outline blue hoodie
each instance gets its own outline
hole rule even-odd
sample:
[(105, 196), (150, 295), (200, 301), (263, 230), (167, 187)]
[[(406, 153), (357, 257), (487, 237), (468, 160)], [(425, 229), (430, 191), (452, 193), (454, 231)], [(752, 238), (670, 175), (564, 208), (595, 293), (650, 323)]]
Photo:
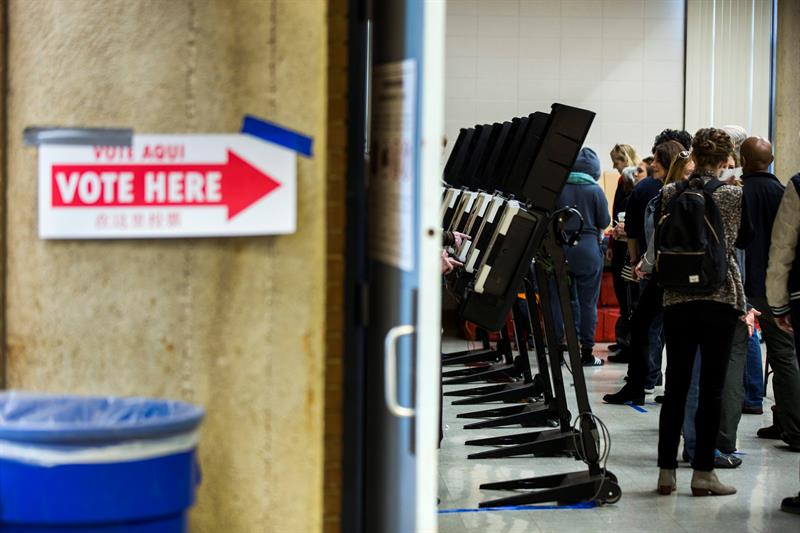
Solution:
[(595, 272), (602, 269), (604, 260), (601, 247), (602, 233), (611, 223), (607, 199), (603, 190), (597, 183), (600, 173), (599, 159), (591, 149), (583, 147), (557, 203), (558, 208), (567, 207), (574, 207), (581, 213), (584, 223), (580, 241), (573, 247), (565, 247), (569, 271), (575, 273), (586, 273)]

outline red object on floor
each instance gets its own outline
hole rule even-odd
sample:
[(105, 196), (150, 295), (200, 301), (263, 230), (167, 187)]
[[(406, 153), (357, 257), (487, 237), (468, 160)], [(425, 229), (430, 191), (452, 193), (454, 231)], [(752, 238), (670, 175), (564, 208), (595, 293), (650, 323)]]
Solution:
[(616, 323), (620, 315), (619, 308), (600, 308), (598, 311), (598, 321), (595, 336), (595, 342), (614, 342), (616, 339), (615, 329)]
[(618, 303), (614, 289), (613, 282), (613, 277), (611, 271), (604, 271), (602, 275), (601, 289), (598, 307), (618, 307)]

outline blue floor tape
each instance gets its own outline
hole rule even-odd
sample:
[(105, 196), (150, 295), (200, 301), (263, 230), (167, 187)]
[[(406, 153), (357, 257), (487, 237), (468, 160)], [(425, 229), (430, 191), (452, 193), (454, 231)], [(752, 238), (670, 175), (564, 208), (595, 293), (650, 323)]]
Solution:
[(641, 413), (647, 413), (648, 411), (642, 407), (640, 406), (635, 405), (631, 402), (629, 401), (624, 404), (632, 408)]
[(439, 514), (476, 513), (481, 512), (521, 511), (546, 510), (586, 510), (596, 508), (597, 504), (593, 502), (589, 502), (570, 505), (559, 506), (557, 505), (536, 505), (514, 506), (503, 507), (483, 508), (444, 509), (438, 511)]

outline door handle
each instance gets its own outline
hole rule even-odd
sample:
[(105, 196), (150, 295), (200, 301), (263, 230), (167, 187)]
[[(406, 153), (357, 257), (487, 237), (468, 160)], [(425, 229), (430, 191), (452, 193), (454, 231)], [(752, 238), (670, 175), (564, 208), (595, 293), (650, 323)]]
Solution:
[(400, 405), (397, 396), (397, 373), (396, 369), (397, 357), (396, 349), (397, 341), (400, 337), (413, 334), (416, 331), (414, 325), (400, 325), (392, 328), (387, 332), (384, 341), (384, 384), (385, 402), (388, 409), (395, 417), (402, 418), (409, 418), (414, 416), (415, 410), (411, 408)]

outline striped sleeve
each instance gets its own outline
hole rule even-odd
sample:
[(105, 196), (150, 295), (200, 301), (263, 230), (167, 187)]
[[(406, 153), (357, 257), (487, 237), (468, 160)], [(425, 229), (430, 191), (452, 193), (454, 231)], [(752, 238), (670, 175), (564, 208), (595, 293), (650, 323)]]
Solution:
[(772, 311), (775, 316), (782, 316), (788, 314), (790, 297), (788, 290), (789, 277), (796, 254), (795, 250), (798, 243), (798, 237), (800, 233), (800, 199), (796, 188), (790, 185), (786, 188), (775, 219), (772, 233), (766, 282), (767, 288), (767, 298)]

